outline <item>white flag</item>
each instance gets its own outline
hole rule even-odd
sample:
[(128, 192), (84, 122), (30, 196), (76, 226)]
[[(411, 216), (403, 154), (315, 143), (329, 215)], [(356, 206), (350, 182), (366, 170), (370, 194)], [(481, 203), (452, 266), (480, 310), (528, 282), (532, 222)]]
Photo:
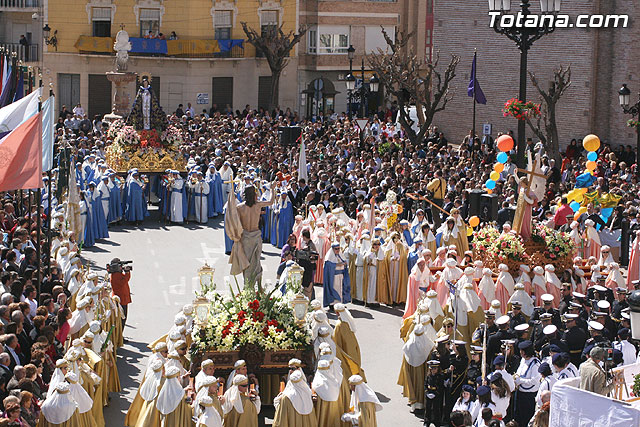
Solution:
[(298, 180), (303, 179), (307, 182), (308, 180), (307, 167), (306, 152), (304, 140), (301, 136), (300, 153), (299, 152), (298, 166)]

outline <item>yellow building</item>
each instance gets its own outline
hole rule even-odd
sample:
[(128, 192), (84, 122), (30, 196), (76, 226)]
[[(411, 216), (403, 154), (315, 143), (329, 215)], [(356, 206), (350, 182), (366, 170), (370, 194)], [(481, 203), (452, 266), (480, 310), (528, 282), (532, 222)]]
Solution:
[[(113, 45), (116, 34), (122, 27), (128, 32), (133, 49), (129, 54), (129, 71), (152, 75), (152, 85), (165, 111), (171, 114), (181, 103), (186, 108), (189, 102), (197, 114), (214, 106), (223, 111), (227, 106), (241, 111), (247, 103), (251, 108), (266, 107), (268, 103), (271, 73), (265, 59), (257, 57), (254, 47), (247, 43), (241, 24), (245, 21), (251, 28), (267, 30), (283, 23), (285, 33), (297, 27), (297, 1), (290, 0), (74, 0), (48, 0), (45, 6), (44, 19), (52, 34), (56, 34), (57, 45), (45, 45), (44, 50), (44, 77), (53, 83), (59, 108), (63, 105), (72, 106), (80, 102), (90, 116), (110, 112), (114, 89), (104, 73), (115, 69)], [(279, 99), (280, 105), (297, 107), (299, 98), (296, 74), (298, 63), (296, 49), (281, 77)], [(129, 92), (132, 99), (137, 86), (132, 82)]]

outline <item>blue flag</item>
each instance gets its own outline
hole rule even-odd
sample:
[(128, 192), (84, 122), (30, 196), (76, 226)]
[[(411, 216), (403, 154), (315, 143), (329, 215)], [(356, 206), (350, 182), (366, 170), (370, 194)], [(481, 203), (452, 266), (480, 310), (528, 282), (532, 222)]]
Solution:
[(475, 93), (475, 102), (482, 104), (486, 104), (487, 102), (486, 98), (484, 94), (476, 77), (476, 53), (474, 53), (474, 59), (473, 57), (471, 76), (470, 82), (468, 88), (468, 96), (473, 98)]

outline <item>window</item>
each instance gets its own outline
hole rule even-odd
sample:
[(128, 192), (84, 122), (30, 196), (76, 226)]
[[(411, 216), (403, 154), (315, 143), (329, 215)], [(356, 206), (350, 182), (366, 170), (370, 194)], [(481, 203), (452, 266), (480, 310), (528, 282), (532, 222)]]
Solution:
[(279, 25), (278, 14), (278, 10), (263, 10), (260, 15), (261, 27), (261, 31), (262, 35), (263, 35), (269, 32), (275, 32)]
[(349, 36), (350, 30), (349, 26), (319, 26), (317, 30), (317, 54), (346, 54), (349, 44)]
[(217, 40), (226, 40), (231, 39), (232, 19), (232, 11), (228, 10), (215, 10), (215, 34), (214, 38)]
[(212, 98), (211, 103), (217, 105), (218, 111), (225, 112), (233, 106), (233, 77), (212, 77)]
[(140, 9), (140, 37), (147, 37), (151, 31), (152, 36), (157, 36), (159, 31), (160, 13), (160, 9)]
[(428, 47), (429, 46), (432, 44), (431, 34), (432, 36), (432, 31), (431, 29), (427, 29), (426, 31), (425, 38), (425, 43)]
[(315, 29), (309, 29), (307, 33), (307, 52), (315, 54), (317, 51), (317, 29), (313, 28)]
[(95, 37), (111, 37), (111, 16), (112, 8), (105, 8), (93, 7), (92, 10), (92, 21), (93, 31), (92, 35)]
[(433, 0), (427, 0), (426, 8), (427, 10), (426, 14), (433, 14)]

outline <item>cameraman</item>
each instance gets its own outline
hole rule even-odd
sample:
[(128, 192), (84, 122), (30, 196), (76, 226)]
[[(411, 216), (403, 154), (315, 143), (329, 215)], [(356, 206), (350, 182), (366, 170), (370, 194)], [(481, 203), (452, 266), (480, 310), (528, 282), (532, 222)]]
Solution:
[(620, 382), (619, 376), (610, 377), (600, 365), (601, 362), (605, 364), (609, 363), (606, 359), (607, 349), (595, 346), (591, 349), (589, 353), (590, 358), (580, 365), (580, 388), (591, 392), (605, 396), (612, 391), (616, 384)]
[[(302, 242), (301, 240), (300, 250), (298, 251), (297, 262), (304, 270), (302, 282), (303, 292), (306, 297), (310, 300), (314, 298), (313, 279), (316, 267), (317, 255), (317, 250), (310, 237), (309, 229), (305, 229), (301, 232)], [(315, 253), (316, 259), (312, 262), (312, 257)], [(300, 254), (300, 252), (304, 252), (304, 254)]]
[(131, 275), (132, 266), (123, 266), (123, 264), (119, 258), (114, 258), (107, 266), (107, 270), (111, 275), (111, 282), (113, 294), (118, 296), (120, 299), (120, 303), (123, 309), (124, 317), (125, 317), (122, 321), (122, 326), (124, 330), (128, 312), (128, 305), (131, 301), (129, 282)]

